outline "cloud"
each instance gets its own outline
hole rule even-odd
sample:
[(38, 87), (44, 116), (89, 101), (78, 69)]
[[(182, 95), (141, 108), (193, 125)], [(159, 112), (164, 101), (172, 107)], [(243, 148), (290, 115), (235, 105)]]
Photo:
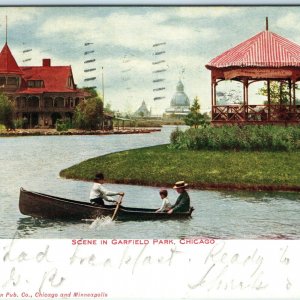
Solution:
[(5, 17), (8, 16), (8, 29), (12, 26), (21, 24), (25, 22), (32, 22), (32, 21), (35, 17), (39, 15), (39, 11), (38, 8), (28, 7), (1, 7), (0, 14), (0, 23), (3, 28), (5, 25)]
[(163, 23), (173, 14), (168, 10), (165, 14), (152, 11), (145, 14), (133, 15), (127, 12), (113, 13), (105, 17), (95, 17), (91, 18), (67, 16), (54, 17), (45, 21), (42, 25), (37, 33), (39, 37), (50, 37), (54, 38), (59, 35), (71, 40), (78, 45), (86, 41), (92, 41), (99, 46), (107, 45), (132, 49), (139, 51), (148, 51), (154, 42), (160, 41), (164, 41), (176, 47), (184, 40), (199, 40), (215, 38), (217, 33), (214, 29), (208, 27), (204, 29), (198, 29), (196, 30), (192, 27), (184, 24), (170, 25)]
[(291, 29), (293, 30), (298, 28), (299, 23), (300, 19), (300, 15), (295, 13), (291, 13), (293, 12), (286, 14), (282, 17), (277, 20), (276, 25), (280, 28), (287, 29), (285, 30)]
[(244, 10), (243, 8), (233, 7), (224, 7), (220, 6), (214, 7), (207, 7), (203, 6), (205, 7), (181, 7), (177, 9), (176, 14), (179, 17), (185, 18), (196, 19), (201, 17), (210, 18), (216, 18), (237, 14), (241, 14), (245, 11)]

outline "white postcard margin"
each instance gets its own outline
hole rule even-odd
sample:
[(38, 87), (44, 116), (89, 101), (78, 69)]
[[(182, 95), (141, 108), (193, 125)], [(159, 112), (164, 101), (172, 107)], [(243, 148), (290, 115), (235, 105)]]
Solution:
[(69, 240), (5, 239), (0, 241), (1, 257), (0, 270), (0, 299), (97, 299), (101, 298), (112, 299), (268, 299), (300, 299), (300, 278), (299, 274), (300, 260), (300, 241), (276, 240), (217, 240), (202, 238), (193, 239), (159, 240), (147, 240), (115, 239)]

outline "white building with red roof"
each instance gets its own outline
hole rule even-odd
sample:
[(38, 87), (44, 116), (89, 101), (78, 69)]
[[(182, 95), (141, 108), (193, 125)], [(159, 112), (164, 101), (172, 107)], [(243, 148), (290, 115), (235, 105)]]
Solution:
[(19, 66), (13, 56), (7, 43), (6, 42), (0, 54), (0, 90), (10, 97), (9, 98), (14, 101), (15, 107), (15, 118), (24, 120), (28, 128), (54, 126), (58, 119), (72, 119), (75, 107), (84, 99), (84, 92), (76, 87), (73, 76), (71, 66), (51, 66), (51, 59), (43, 59), (41, 66)]

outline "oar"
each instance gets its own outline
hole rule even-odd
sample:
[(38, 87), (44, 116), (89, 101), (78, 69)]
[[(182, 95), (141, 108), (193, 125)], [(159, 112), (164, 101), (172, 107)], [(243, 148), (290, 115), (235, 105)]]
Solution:
[(112, 220), (113, 222), (116, 216), (122, 201), (122, 199), (124, 195), (120, 196), (122, 195), (120, 195), (119, 201), (118, 201), (112, 217)]

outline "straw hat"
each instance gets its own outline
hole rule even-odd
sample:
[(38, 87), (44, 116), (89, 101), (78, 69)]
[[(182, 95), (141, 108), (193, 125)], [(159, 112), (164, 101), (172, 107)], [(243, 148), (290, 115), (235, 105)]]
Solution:
[(177, 182), (176, 182), (173, 188), (173, 189), (184, 188), (185, 188), (189, 185), (183, 181), (179, 181)]

